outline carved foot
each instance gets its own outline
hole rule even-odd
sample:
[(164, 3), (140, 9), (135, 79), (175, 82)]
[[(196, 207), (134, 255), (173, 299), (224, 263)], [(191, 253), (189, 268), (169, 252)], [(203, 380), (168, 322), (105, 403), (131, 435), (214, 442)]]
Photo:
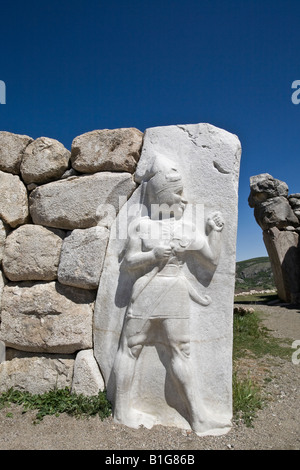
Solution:
[(196, 420), (192, 423), (191, 427), (194, 432), (199, 436), (212, 435), (219, 435), (226, 434), (231, 429), (230, 420), (216, 419), (208, 415), (205, 420)]
[(156, 420), (155, 416), (134, 409), (130, 409), (123, 413), (118, 413), (118, 412), (114, 414), (114, 420), (119, 423), (125, 425), (129, 427), (138, 429), (141, 426), (151, 429), (155, 424)]

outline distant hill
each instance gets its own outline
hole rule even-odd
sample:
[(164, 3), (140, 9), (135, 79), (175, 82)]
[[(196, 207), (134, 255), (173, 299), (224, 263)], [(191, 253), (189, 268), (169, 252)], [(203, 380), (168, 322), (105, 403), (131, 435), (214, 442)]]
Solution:
[(236, 276), (235, 293), (252, 290), (260, 290), (275, 289), (275, 286), (270, 262), (269, 257), (258, 257), (236, 263)]

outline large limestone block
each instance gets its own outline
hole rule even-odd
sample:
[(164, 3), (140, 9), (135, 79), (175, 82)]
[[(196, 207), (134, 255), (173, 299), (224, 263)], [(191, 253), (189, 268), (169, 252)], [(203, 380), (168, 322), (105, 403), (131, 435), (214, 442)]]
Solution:
[(29, 198), (30, 212), (34, 223), (51, 227), (72, 230), (78, 228), (87, 228), (98, 225), (104, 225), (109, 224), (106, 217), (108, 211), (118, 213), (120, 207), (120, 203), (123, 204), (132, 193), (136, 186), (130, 173), (115, 173), (103, 172), (98, 174), (76, 177), (72, 177), (56, 182), (52, 182), (41, 186), (32, 191)]
[(14, 175), (0, 171), (0, 216), (4, 222), (14, 228), (27, 222), (29, 214), (28, 209), (28, 201), (26, 187), (20, 179), (18, 175)]
[(6, 227), (1, 219), (0, 220), (0, 264), (1, 262), (3, 257), (5, 242), (7, 234), (7, 230)]
[(296, 193), (294, 194), (290, 194), (288, 197), (289, 203), (291, 206), (293, 210), (295, 215), (297, 216), (298, 220), (300, 220), (300, 193)]
[(45, 137), (40, 137), (27, 146), (23, 156), (20, 169), (23, 180), (27, 184), (34, 183), (39, 184), (43, 184), (60, 178), (67, 169), (69, 164), (70, 155), (70, 151), (65, 148), (64, 145), (57, 140)]
[(97, 130), (86, 133), (75, 138), (72, 143), (71, 156), (72, 165), (75, 170), (85, 173), (94, 173), (100, 171), (121, 171), (133, 173), (139, 160), (143, 137), (143, 133), (137, 129), (133, 128), (122, 128), (120, 129), (109, 129)]
[(72, 231), (70, 235), (65, 238), (62, 248), (61, 256), (58, 271), (58, 279), (60, 283), (76, 287), (87, 289), (97, 289), (98, 287), (108, 240), (109, 230), (104, 227), (92, 227), (87, 229), (76, 229)]
[(21, 161), (22, 161), (23, 154), (26, 148), (33, 140), (31, 137), (24, 135), (19, 135), (4, 131), (0, 131), (0, 170), (11, 173), (15, 174), (19, 174)]
[(250, 188), (249, 203), (250, 207), (254, 207), (258, 203), (264, 202), (268, 199), (276, 197), (288, 197), (288, 187), (286, 183), (280, 180), (273, 178), (273, 176), (267, 173), (263, 174), (255, 175), (250, 178)]
[(41, 280), (53, 280), (57, 278), (57, 272), (62, 244), (65, 234), (62, 230), (54, 229), (49, 229), (38, 225), (26, 224), (16, 229), (6, 238), (5, 249), (3, 257), (3, 269), (8, 279), (12, 281)]
[(98, 395), (99, 391), (104, 391), (104, 382), (97, 363), (95, 359), (93, 353), (93, 349), (90, 350), (85, 350), (78, 352), (75, 362), (74, 368), (74, 372), (72, 384), (72, 391), (78, 394), (82, 394), (86, 396), (93, 396)]
[(277, 227), (282, 229), (289, 226), (299, 226), (299, 221), (297, 217), (294, 213), (291, 207), (287, 198), (282, 196), (279, 196), (268, 199), (265, 201), (255, 205), (254, 210), (254, 215), (257, 222), (264, 231), (272, 227)]
[(272, 227), (277, 227), (283, 229), (290, 226), (295, 226), (299, 225), (299, 221), (293, 210), (292, 205), (293, 200), (289, 201), (288, 194), (288, 187), (286, 183), (273, 177), (267, 173), (256, 175), (250, 178), (250, 193), (248, 201), (250, 207), (254, 208), (254, 215), (257, 222), (264, 231)]
[(90, 349), (92, 345), (92, 324), (94, 293), (90, 291), (64, 286), (54, 282), (44, 283), (33, 283), (27, 282), (17, 285), (5, 285), (3, 293), (0, 332), (0, 339), (5, 342), (7, 346), (25, 351), (69, 354), (81, 349)]
[(34, 394), (41, 394), (47, 392), (56, 388), (61, 389), (71, 386), (74, 366), (74, 359), (70, 358), (58, 357), (54, 355), (51, 357), (25, 357), (8, 360), (0, 364), (0, 392), (4, 392), (12, 388), (28, 392)]
[(94, 322), (94, 352), (104, 378), (109, 398), (113, 402), (115, 420), (132, 427), (143, 425), (149, 428), (156, 424), (192, 429), (200, 435), (225, 433), (230, 429), (232, 412), (232, 311), (235, 281), (238, 182), (241, 147), (237, 136), (208, 124), (159, 127), (146, 130), (141, 157), (136, 170), (136, 180), (141, 184), (121, 210), (112, 228), (95, 305)]
[(269, 255), (277, 291), (279, 298), (286, 302), (296, 303), (300, 301), (300, 263), (299, 240), (299, 234), (293, 231), (281, 231), (276, 227), (263, 231), (263, 237), (265, 245)]

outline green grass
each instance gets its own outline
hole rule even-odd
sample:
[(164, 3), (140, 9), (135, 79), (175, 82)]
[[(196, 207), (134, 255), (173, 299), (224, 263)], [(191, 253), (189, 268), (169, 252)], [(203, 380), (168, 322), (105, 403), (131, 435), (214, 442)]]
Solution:
[(233, 375), (233, 414), (236, 421), (242, 419), (247, 426), (251, 426), (258, 410), (262, 408), (264, 403), (261, 387), (256, 384), (249, 376), (243, 379), (239, 378), (235, 370), (235, 365), (240, 358), (250, 357), (261, 358), (268, 355), (269, 356), (284, 358), (290, 357), (290, 347), (282, 345), (282, 339), (273, 337), (268, 329), (262, 325), (262, 321), (259, 313), (256, 312), (244, 315), (234, 314), (233, 355), (234, 372)]
[[(23, 411), (34, 410), (38, 410), (34, 422), (36, 423), (40, 421), (47, 415), (58, 415), (62, 413), (66, 413), (72, 416), (79, 417), (86, 417), (98, 415), (102, 420), (111, 414), (111, 406), (106, 397), (106, 392), (101, 392), (96, 396), (87, 397), (82, 394), (76, 394), (71, 392), (68, 388), (51, 390), (42, 394), (32, 394), (28, 392), (20, 391), (15, 389), (11, 389), (5, 392), (0, 395), (0, 409), (8, 406), (14, 404), (23, 406)], [(11, 417), (11, 412), (6, 415)]]
[(257, 357), (261, 357), (267, 355), (284, 358), (290, 357), (290, 348), (282, 345), (283, 340), (272, 336), (267, 328), (262, 325), (262, 321), (259, 312), (255, 312), (250, 314), (242, 315), (234, 314), (233, 354), (233, 360), (244, 356), (249, 351)]
[(235, 372), (233, 375), (233, 389), (232, 387), (233, 395), (233, 415), (235, 420), (237, 421), (241, 418), (247, 427), (253, 426), (253, 420), (256, 416), (257, 411), (263, 407), (263, 401), (260, 387), (257, 385), (248, 377), (242, 380), (237, 378), (237, 374)]

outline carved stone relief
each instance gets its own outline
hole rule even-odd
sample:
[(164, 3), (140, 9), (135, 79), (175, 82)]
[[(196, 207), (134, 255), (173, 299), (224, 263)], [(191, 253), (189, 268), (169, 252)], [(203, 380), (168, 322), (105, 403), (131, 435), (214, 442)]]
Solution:
[(120, 213), (113, 226), (95, 307), (94, 352), (105, 379), (108, 395), (113, 404), (114, 420), (132, 427), (160, 424), (191, 429), (201, 435), (226, 433), (230, 428), (231, 410), (232, 307), (234, 288), (235, 244), (237, 217), (237, 192), (240, 146), (238, 139), (225, 131), (205, 124), (150, 129), (146, 131), (141, 158), (136, 171), (136, 180), (140, 185)]

